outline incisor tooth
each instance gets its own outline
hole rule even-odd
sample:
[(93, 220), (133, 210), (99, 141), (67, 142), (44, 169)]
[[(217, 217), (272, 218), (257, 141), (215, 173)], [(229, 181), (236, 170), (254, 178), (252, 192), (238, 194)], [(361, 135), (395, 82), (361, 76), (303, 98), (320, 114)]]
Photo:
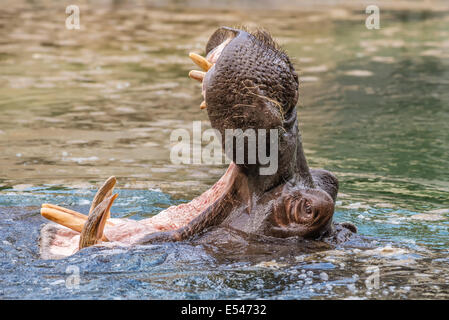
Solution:
[[(47, 219), (73, 230), (77, 232), (82, 232), (83, 227), (87, 220), (87, 215), (86, 218), (74, 215), (70, 212), (64, 211), (49, 207), (41, 207), (41, 215)], [(102, 241), (108, 241), (106, 237), (102, 236)]]
[(204, 78), (205, 74), (205, 72), (194, 70), (193, 70), (189, 72), (189, 77), (200, 82), (202, 82)]
[(203, 57), (195, 53), (190, 53), (189, 56), (195, 64), (196, 64), (202, 69), (207, 72), (212, 66), (212, 63), (211, 63)]
[[(45, 203), (41, 205), (43, 209), (46, 208), (54, 210), (55, 211), (46, 211), (46, 214), (57, 213), (61, 212), (66, 213), (81, 219), (85, 221), (88, 219), (88, 216), (78, 212), (59, 206), (53, 204)], [(115, 224), (107, 220), (106, 224), (109, 226), (113, 226)], [(69, 220), (71, 218), (67, 216)], [(48, 220), (52, 220), (51, 218)]]
[(207, 108), (206, 101), (205, 103), (204, 99), (200, 105), (200, 109), (204, 109)]

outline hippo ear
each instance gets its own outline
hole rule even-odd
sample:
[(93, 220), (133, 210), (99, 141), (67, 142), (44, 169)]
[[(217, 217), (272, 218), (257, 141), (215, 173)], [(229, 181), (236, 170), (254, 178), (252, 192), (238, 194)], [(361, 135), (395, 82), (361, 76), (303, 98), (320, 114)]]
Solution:
[(337, 178), (335, 175), (328, 171), (323, 169), (311, 169), (310, 172), (316, 185), (320, 188), (327, 192), (332, 198), (335, 203), (337, 195), (339, 187), (339, 183)]
[(357, 233), (357, 227), (352, 223), (348, 222), (344, 222), (340, 224), (342, 225), (341, 226), (349, 230), (354, 233)]

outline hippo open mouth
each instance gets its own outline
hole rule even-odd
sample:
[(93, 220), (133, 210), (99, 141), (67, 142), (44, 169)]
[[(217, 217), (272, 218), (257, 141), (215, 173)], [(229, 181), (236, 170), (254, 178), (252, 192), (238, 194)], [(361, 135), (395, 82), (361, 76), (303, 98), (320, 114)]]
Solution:
[[(298, 77), (287, 55), (273, 40), (269, 34), (263, 31), (252, 32), (224, 27), (215, 31), (206, 45), (206, 58), (191, 52), (190, 57), (203, 71), (192, 70), (188, 76), (202, 83), (202, 94), (204, 99), (200, 107), (207, 110), (212, 127), (225, 137), (226, 130), (239, 130), (243, 135), (248, 130), (269, 130), (268, 138), (263, 141), (259, 135), (253, 142), (243, 136), (243, 147), (234, 142), (232, 149), (224, 152), (233, 160), (224, 175), (209, 189), (189, 203), (171, 207), (150, 218), (138, 221), (110, 218), (110, 208), (117, 195), (111, 194), (117, 180), (113, 177), (109, 178), (96, 194), (88, 215), (50, 204), (42, 204), (41, 215), (59, 224), (48, 224), (41, 231), (41, 253), (43, 258), (67, 256), (82, 248), (98, 244), (117, 243), (127, 245), (186, 240), (215, 226), (221, 226), (267, 237), (286, 238), (295, 237), (315, 239), (332, 236), (336, 229), (332, 220), (338, 188), (338, 179), (328, 171), (309, 169), (304, 153), (298, 126), (296, 106), (299, 86)], [(266, 174), (261, 171), (265, 164), (259, 159), (251, 159), (249, 152), (250, 148), (270, 150), (270, 156), (276, 156), (278, 166), (274, 173)], [(357, 232), (354, 226), (345, 224), (347, 232)], [(243, 150), (243, 158), (235, 156)], [(235, 142), (240, 137), (234, 135)]]

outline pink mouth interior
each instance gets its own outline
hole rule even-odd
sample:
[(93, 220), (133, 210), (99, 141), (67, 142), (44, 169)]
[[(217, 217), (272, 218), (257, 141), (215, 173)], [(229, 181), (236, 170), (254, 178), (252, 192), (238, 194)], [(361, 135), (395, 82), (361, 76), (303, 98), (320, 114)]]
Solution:
[(221, 197), (225, 189), (230, 183), (229, 179), (236, 164), (231, 163), (224, 175), (210, 188), (188, 203), (177, 205), (179, 206), (172, 206), (152, 217), (141, 221), (140, 222), (147, 225), (150, 225), (162, 231), (172, 230), (180, 228), (186, 225)]
[[(209, 189), (188, 203), (172, 206), (165, 210), (150, 218), (139, 221), (139, 224), (147, 227), (146, 232), (147, 232), (151, 229), (157, 229), (154, 231), (163, 231), (174, 230), (185, 226), (202, 212), (212, 205), (215, 201), (221, 197), (224, 192), (226, 187), (231, 183), (230, 178), (232, 176), (232, 172), (235, 168), (235, 164), (231, 163), (223, 176)], [(209, 62), (215, 65), (222, 52), (232, 39), (230, 38), (224, 41), (210, 52), (209, 53), (206, 58)], [(137, 229), (129, 228), (127, 235), (130, 236), (140, 231)], [(205, 97), (204, 82), (203, 83), (203, 97)], [(123, 231), (122, 234), (119, 238), (123, 237)], [(122, 240), (116, 238), (113, 240)], [(213, 65), (212, 67), (208, 72), (213, 69)]]
[[(138, 221), (127, 219), (109, 219), (115, 226), (106, 226), (104, 232), (109, 241), (101, 243), (106, 246), (113, 245), (118, 242), (124, 245), (131, 245), (140, 239), (141, 237), (154, 232), (173, 230), (184, 227), (221, 197), (231, 182), (232, 171), (236, 168), (235, 163), (231, 163), (226, 172), (212, 187), (188, 203), (172, 206), (152, 217)], [(51, 228), (41, 233), (40, 253), (43, 259), (56, 259), (74, 254), (78, 249), (79, 237), (79, 233), (63, 226), (55, 224), (50, 224)]]
[[(110, 219), (109, 221), (116, 225), (112, 227), (106, 226), (104, 232), (107, 238), (112, 242), (120, 242), (124, 244), (132, 244), (140, 237), (153, 232), (166, 231), (173, 230), (184, 227), (221, 197), (231, 182), (232, 171), (235, 169), (235, 164), (231, 163), (224, 175), (210, 188), (188, 203), (172, 206), (152, 217), (138, 221), (126, 219)], [(62, 226), (56, 226), (56, 230), (42, 236), (49, 240), (41, 243), (41, 254), (44, 258), (51, 258), (71, 255), (77, 251), (79, 239), (79, 233)], [(227, 39), (208, 54), (206, 59), (214, 65), (217, 61), (226, 45), (232, 40)], [(204, 81), (203, 83), (203, 96), (205, 99)], [(47, 245), (42, 245), (45, 242)]]

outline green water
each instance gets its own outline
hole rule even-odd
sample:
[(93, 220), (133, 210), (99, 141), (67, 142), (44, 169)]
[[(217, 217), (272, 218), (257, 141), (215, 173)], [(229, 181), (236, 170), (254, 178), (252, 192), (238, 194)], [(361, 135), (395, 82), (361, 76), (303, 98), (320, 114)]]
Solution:
[[(34, 270), (41, 262), (36, 255), (37, 231), (44, 221), (37, 214), (41, 202), (50, 202), (86, 209), (93, 188), (110, 175), (117, 176), (122, 195), (117, 202), (118, 216), (145, 217), (175, 203), (192, 199), (213, 184), (225, 170), (225, 165), (175, 165), (170, 162), (170, 132), (179, 128), (191, 129), (192, 121), (203, 120), (203, 128), (209, 128), (207, 114), (198, 108), (202, 100), (200, 85), (188, 79), (187, 74), (194, 66), (187, 56), (189, 52), (203, 53), (208, 36), (220, 25), (267, 28), (290, 55), (300, 76), (300, 101), (298, 109), (306, 156), (311, 167), (322, 167), (334, 172), (340, 180), (340, 190), (335, 217), (336, 221), (350, 221), (357, 225), (361, 234), (390, 243), (395, 249), (391, 255), (387, 250), (366, 254), (348, 249), (322, 256), (313, 254), (291, 261), (279, 271), (289, 279), (283, 288), (272, 289), (276, 278), (250, 278), (262, 285), (236, 289), (219, 281), (225, 297), (317, 298), (327, 296), (342, 298), (355, 296), (388, 298), (427, 297), (434, 298), (449, 297), (449, 283), (447, 273), (449, 233), (449, 8), (433, 11), (423, 7), (381, 8), (381, 30), (367, 30), (363, 6), (337, 7), (296, 6), (290, 10), (239, 8), (233, 1), (228, 9), (173, 4), (169, 6), (125, 4), (114, 2), (97, 5), (87, 2), (81, 3), (81, 30), (65, 29), (65, 3), (8, 1), (0, 10), (0, 214), (12, 219), (11, 225), (4, 221), (1, 227), (13, 229), (3, 240), (14, 244), (14, 227), (20, 233), (24, 212), (33, 218), (27, 228), (34, 231), (25, 240), (35, 250), (24, 260), (14, 253), (21, 246), (1, 247), (4, 270)], [(354, 273), (362, 274), (366, 266), (375, 265), (386, 271), (380, 291), (366, 295), (364, 290), (353, 291), (351, 280), (327, 288), (324, 280), (323, 289), (297, 288), (296, 269), (316, 264), (325, 271), (328, 260), (333, 260), (335, 278), (352, 279)], [(227, 279), (226, 270), (234, 274), (246, 269), (246, 264), (226, 266), (209, 283), (190, 282), (177, 273), (192, 289), (192, 296), (185, 296), (179, 288), (163, 293), (163, 297), (215, 297), (216, 279)], [(0, 297), (21, 297), (20, 287), (16, 290), (6, 274)], [(147, 279), (144, 286), (129, 287), (128, 298), (155, 283)], [(80, 297), (115, 297), (114, 293), (103, 294), (87, 290)], [(19, 261), (20, 266), (11, 266), (11, 259)], [(45, 297), (43, 292), (28, 297)], [(65, 297), (62, 289), (55, 297)]]

